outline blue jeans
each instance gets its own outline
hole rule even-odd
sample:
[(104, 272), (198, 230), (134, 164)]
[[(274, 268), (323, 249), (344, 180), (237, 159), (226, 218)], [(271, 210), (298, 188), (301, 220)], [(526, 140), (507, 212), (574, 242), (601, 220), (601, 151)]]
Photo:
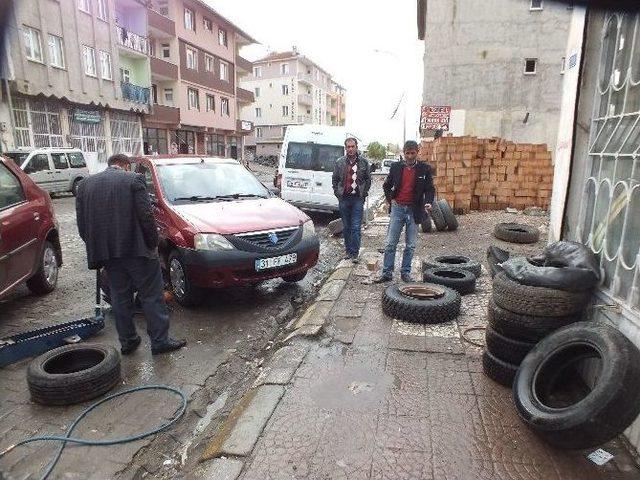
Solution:
[(358, 257), (361, 244), (361, 228), (364, 206), (364, 200), (358, 196), (345, 196), (339, 200), (339, 208), (343, 224), (343, 234), (346, 252), (347, 256), (354, 258)]
[(168, 342), (169, 320), (169, 313), (164, 298), (164, 284), (158, 259), (141, 257), (109, 260), (105, 266), (109, 280), (112, 310), (115, 317), (116, 328), (122, 346), (126, 347), (138, 338), (133, 320), (134, 310), (134, 290), (137, 291), (147, 323), (147, 331), (150, 338), (152, 347), (158, 347)]
[(384, 276), (392, 276), (394, 268), (396, 251), (403, 227), (406, 227), (405, 235), (406, 239), (402, 262), (401, 271), (401, 275), (410, 275), (412, 259), (416, 245), (418, 233), (418, 227), (414, 219), (413, 207), (410, 205), (400, 205), (393, 201), (391, 209), (390, 220), (385, 249), (382, 274)]

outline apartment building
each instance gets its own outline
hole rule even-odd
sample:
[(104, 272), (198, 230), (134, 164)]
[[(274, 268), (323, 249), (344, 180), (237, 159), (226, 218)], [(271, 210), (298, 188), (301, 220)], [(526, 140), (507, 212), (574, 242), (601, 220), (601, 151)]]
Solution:
[(254, 94), (239, 87), (239, 79), (251, 73), (252, 64), (240, 56), (238, 51), (242, 47), (256, 41), (203, 2), (196, 0), (159, 0), (149, 4), (148, 15), (149, 54), (151, 75), (151, 114), (144, 119), (144, 132), (145, 152), (149, 154), (164, 154), (169, 153), (218, 155), (237, 158), (241, 155), (244, 136), (251, 132), (252, 123), (239, 121), (240, 108), (253, 102)]
[[(418, 0), (418, 15), (419, 37), (425, 41), (423, 106), (448, 106), (452, 108), (449, 134), (485, 137), (496, 136), (523, 143), (547, 143), (551, 149), (555, 148), (559, 118), (563, 76), (566, 68), (565, 52), (572, 10), (566, 4), (545, 0), (468, 0), (464, 2), (453, 2), (449, 0)], [(424, 137), (433, 136), (434, 132), (425, 131)]]
[(150, 70), (146, 39), (147, 23), (146, 2), (134, 0), (15, 0), (8, 3), (11, 11), (5, 11), (4, 22), (1, 26), (5, 39), (1, 74), (2, 80), (0, 111), (0, 150), (25, 147), (71, 146), (85, 150), (90, 168), (95, 171), (105, 167), (107, 157), (114, 153), (138, 154), (142, 152), (142, 115), (149, 113), (150, 83)]
[(246, 150), (253, 156), (273, 156), (279, 153), (287, 125), (303, 124), (344, 125), (346, 118), (346, 90), (332, 79), (331, 75), (308, 58), (302, 55), (295, 48), (290, 52), (272, 53), (261, 59), (253, 62), (252, 73), (241, 82), (243, 88), (253, 93), (255, 97), (255, 103), (243, 107), (241, 118), (254, 123), (254, 132), (246, 138)]

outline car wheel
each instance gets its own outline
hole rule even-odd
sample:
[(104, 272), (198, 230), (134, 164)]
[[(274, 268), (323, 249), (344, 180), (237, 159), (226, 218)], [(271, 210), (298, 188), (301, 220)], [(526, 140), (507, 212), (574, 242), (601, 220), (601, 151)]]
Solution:
[(537, 228), (522, 224), (514, 223), (498, 223), (494, 229), (494, 236), (501, 240), (512, 243), (519, 243), (526, 244), (535, 243), (539, 240), (540, 234), (539, 230)]
[(180, 255), (174, 250), (169, 256), (168, 262), (169, 278), (172, 292), (176, 300), (180, 305), (188, 307), (201, 303), (203, 295), (203, 291), (192, 284), (188, 277), (186, 268)]
[(457, 291), (462, 295), (473, 293), (475, 291), (476, 283), (476, 276), (469, 271), (457, 268), (432, 268), (424, 271), (423, 276), (423, 280), (428, 283), (433, 283), (446, 286)]
[(445, 199), (442, 199), (437, 202), (446, 224), (449, 231), (454, 231), (458, 229), (459, 225), (458, 221), (451, 207)]
[(469, 271), (477, 277), (481, 276), (481, 264), (466, 256), (458, 255), (443, 255), (435, 257), (432, 261), (428, 259), (423, 261), (422, 266), (423, 273), (426, 269), (433, 268), (458, 268)]
[(76, 178), (73, 182), (71, 190), (71, 192), (74, 197), (77, 196), (78, 188), (79, 184), (82, 179), (83, 178)]
[(443, 231), (447, 230), (447, 224), (445, 218), (441, 209), (439, 205), (438, 201), (434, 201), (432, 205), (431, 214), (432, 219), (437, 231)]
[(403, 285), (391, 285), (385, 289), (382, 300), (383, 312), (391, 317), (410, 322), (435, 324), (450, 321), (457, 317), (460, 311), (461, 301), (460, 294), (454, 290), (441, 285), (416, 283)]
[(27, 286), (32, 293), (39, 295), (43, 295), (51, 292), (56, 288), (59, 270), (58, 259), (54, 247), (49, 241), (45, 241), (37, 272), (27, 282)]
[(27, 381), (32, 401), (45, 405), (70, 405), (93, 399), (107, 392), (121, 381), (121, 365), (119, 353), (113, 347), (96, 344), (76, 344), (56, 348), (34, 359), (29, 366), (27, 373)]
[(482, 357), (482, 361), (483, 371), (486, 376), (498, 383), (509, 388), (513, 385), (516, 374), (519, 366), (511, 364), (500, 359), (487, 350), (484, 350)]
[(537, 344), (533, 342), (525, 342), (505, 336), (497, 332), (490, 327), (487, 327), (485, 336), (486, 346), (488, 351), (498, 358), (514, 365), (519, 365), (526, 356), (534, 347)]
[(433, 229), (433, 227), (431, 217), (428, 213), (425, 213), (421, 224), (421, 228), (423, 233), (431, 233)]
[(306, 271), (296, 274), (295, 274), (284, 276), (281, 278), (286, 282), (291, 283), (295, 283), (300, 281), (304, 279), (307, 275), (307, 271), (305, 270)]

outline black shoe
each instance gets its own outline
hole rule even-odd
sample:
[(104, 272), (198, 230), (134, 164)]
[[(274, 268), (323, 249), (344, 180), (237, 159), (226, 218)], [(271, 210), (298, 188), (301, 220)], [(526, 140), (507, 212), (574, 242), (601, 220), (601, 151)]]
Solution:
[(377, 284), (386, 283), (392, 281), (393, 277), (388, 275), (380, 275), (372, 280), (372, 283)]
[(415, 283), (415, 281), (411, 275), (409, 274), (402, 274), (401, 277), (402, 282), (407, 283)]
[(124, 355), (128, 355), (132, 353), (138, 348), (141, 343), (141, 338), (139, 335), (136, 339), (132, 340), (125, 345), (121, 345), (121, 354)]
[(155, 355), (169, 352), (177, 350), (183, 347), (187, 344), (187, 340), (179, 340), (169, 339), (166, 343), (156, 347), (152, 347), (152, 354)]

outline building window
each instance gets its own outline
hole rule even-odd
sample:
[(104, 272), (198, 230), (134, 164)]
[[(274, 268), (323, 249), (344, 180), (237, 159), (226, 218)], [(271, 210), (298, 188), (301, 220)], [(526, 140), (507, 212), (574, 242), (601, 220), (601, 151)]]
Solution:
[(90, 0), (77, 0), (78, 9), (86, 13), (91, 13), (90, 10)]
[(193, 10), (186, 8), (184, 10), (184, 25), (185, 29), (193, 31), (195, 31), (195, 14)]
[(255, 132), (256, 130), (256, 138), (262, 138), (263, 136), (263, 132), (261, 127), (256, 127)]
[(167, 135), (167, 131), (164, 129), (148, 128), (144, 128), (143, 132), (144, 146), (144, 152), (146, 155), (163, 154), (168, 154)]
[(97, 0), (97, 17), (102, 20), (104, 21), (108, 21), (108, 13), (106, 1), (108, 0)]
[(203, 25), (204, 29), (210, 32), (212, 31), (212, 21), (208, 18), (204, 17), (206, 18), (203, 18)]
[(172, 151), (175, 148), (179, 154), (193, 154), (196, 152), (195, 147), (195, 132), (187, 130), (179, 130), (175, 132), (175, 137), (176, 141), (172, 145)]
[(191, 110), (200, 110), (199, 103), (199, 93), (197, 89), (189, 88), (188, 89), (188, 109)]
[(96, 67), (96, 63), (95, 52), (94, 48), (84, 45), (83, 46), (84, 71), (86, 75), (95, 77), (97, 76)]
[(121, 82), (126, 83), (130, 83), (130, 72), (128, 69), (124, 68), (120, 68), (120, 70)]
[(285, 84), (283, 84), (282, 87), (282, 94), (285, 95), (289, 95), (289, 86)]
[(537, 59), (525, 59), (525, 63), (524, 72), (527, 75), (533, 75), (537, 73)]
[(228, 45), (227, 34), (226, 30), (222, 29), (218, 29), (218, 35), (219, 45), (227, 47)]
[(562, 57), (561, 62), (561, 72), (559, 73), (563, 74), (565, 73), (566, 65), (566, 57)]
[(282, 127), (281, 128), (281, 135), (284, 139), (286, 133), (287, 127), (288, 126), (284, 126)]
[(43, 57), (41, 43), (41, 38), (40, 31), (36, 29), (29, 27), (24, 26), (24, 37), (26, 57), (30, 60), (39, 62), (43, 62)]
[(173, 88), (165, 88), (164, 91), (164, 97), (165, 103), (169, 105), (173, 105), (174, 99), (174, 97)]
[(110, 53), (104, 51), (100, 51), (100, 55), (101, 75), (103, 79), (108, 80), (112, 80), (112, 71), (111, 58)]
[(530, 3), (530, 10), (534, 11), (534, 10), (538, 11), (543, 9), (543, 0), (531, 0)]
[(287, 63), (282, 63), (280, 67), (280, 73), (283, 75), (288, 75), (289, 73), (289, 64)]
[(255, 110), (255, 115), (257, 118), (261, 118), (262, 116), (262, 109), (260, 107), (256, 107)]
[(206, 134), (205, 137), (205, 147), (207, 156), (208, 155), (225, 157), (224, 135), (214, 134)]
[(253, 67), (253, 73), (254, 77), (262, 77), (262, 67), (258, 66), (259, 67)]
[(229, 67), (228, 63), (220, 61), (220, 80), (227, 81), (229, 81)]
[(229, 99), (222, 96), (221, 101), (221, 112), (223, 116), (230, 116)]
[(157, 85), (153, 84), (151, 86), (151, 93), (153, 104), (158, 104), (157, 87)]
[(208, 72), (213, 72), (214, 70), (214, 57), (210, 55), (206, 54), (205, 55), (205, 71)]
[(255, 98), (259, 98), (260, 94), (260, 87), (256, 87), (255, 86), (254, 91)]
[(162, 56), (164, 58), (170, 58), (170, 45), (168, 44), (161, 44)]
[(207, 112), (211, 111), (215, 111), (215, 98), (213, 95), (207, 94), (206, 97), (206, 110)]
[(65, 64), (63, 43), (62, 38), (54, 35), (50, 34), (48, 43), (49, 47), (49, 57), (51, 65), (60, 68), (65, 68)]
[(186, 66), (188, 69), (192, 69), (197, 70), (198, 68), (197, 62), (198, 56), (198, 51), (189, 47), (186, 47)]
[(285, 117), (289, 116), (289, 107), (285, 105), (286, 106), (282, 106), (282, 115)]

